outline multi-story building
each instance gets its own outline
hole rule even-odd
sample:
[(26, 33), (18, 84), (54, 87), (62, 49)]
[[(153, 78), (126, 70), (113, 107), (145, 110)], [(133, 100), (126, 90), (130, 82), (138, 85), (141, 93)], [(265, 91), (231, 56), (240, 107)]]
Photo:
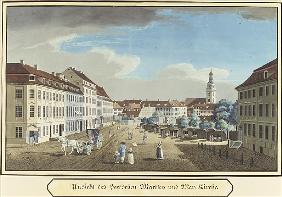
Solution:
[(78, 86), (83, 93), (83, 110), (82, 108), (83, 121), (82, 128), (83, 130), (91, 128), (95, 128), (97, 123), (98, 123), (98, 116), (96, 112), (97, 110), (97, 95), (96, 84), (83, 73), (83, 72), (79, 71), (72, 67), (69, 67), (62, 73), (68, 81)]
[(129, 118), (132, 119), (139, 117), (139, 114), (141, 110), (141, 104), (142, 100), (140, 99), (131, 99), (129, 100), (117, 101), (117, 102), (123, 109), (122, 115), (123, 113), (124, 115), (125, 116)]
[(175, 122), (178, 117), (185, 116), (187, 115), (187, 108), (184, 103), (180, 102), (176, 100), (172, 100), (162, 101), (159, 100), (155, 101), (150, 101), (146, 100), (148, 101), (142, 101), (141, 106), (141, 111), (139, 115), (140, 118), (149, 117), (153, 116), (153, 115), (156, 111), (160, 116), (164, 117), (165, 122), (170, 123), (175, 123)]
[(22, 60), (21, 63), (8, 63), (6, 67), (7, 97), (6, 135), (7, 143), (20, 142), (25, 142), (30, 143), (31, 139), (35, 139), (38, 143), (50, 140), (49, 138), (68, 134), (65, 129), (65, 106), (65, 95), (70, 94), (81, 97), (82, 93), (78, 87), (60, 78), (54, 74), (50, 74), (46, 72), (37, 69), (37, 65), (31, 66), (25, 64)]
[(262, 153), (268, 155), (272, 157), (277, 158), (277, 151), (278, 147), (277, 138), (277, 97), (278, 99), (277, 90), (277, 59), (276, 59), (254, 70), (250, 77), (244, 82), (235, 89), (238, 91), (239, 113), (239, 127), (241, 131), (242, 129), (243, 146), (254, 151)]
[(202, 120), (211, 120), (212, 116), (213, 116), (213, 112), (215, 108), (216, 100), (216, 89), (213, 77), (213, 75), (212, 70), (209, 74), (209, 80), (207, 84), (206, 91), (206, 97), (204, 98), (186, 98), (184, 102), (187, 107), (187, 116), (191, 116), (191, 115), (194, 111), (201, 119)]
[(113, 102), (108, 95), (104, 89), (104, 88), (97, 85), (96, 84), (97, 92), (97, 110), (98, 122), (104, 125), (104, 124), (108, 124), (112, 122), (113, 120)]

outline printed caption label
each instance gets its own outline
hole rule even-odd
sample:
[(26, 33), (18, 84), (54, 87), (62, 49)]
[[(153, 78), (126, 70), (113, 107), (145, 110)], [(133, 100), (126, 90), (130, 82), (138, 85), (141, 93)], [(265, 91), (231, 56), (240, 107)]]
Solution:
[(126, 179), (53, 179), (48, 185), (48, 190), (52, 196), (229, 196), (233, 190), (232, 184), (226, 179), (182, 179), (174, 180), (162, 179), (158, 180), (154, 179), (146, 180)]

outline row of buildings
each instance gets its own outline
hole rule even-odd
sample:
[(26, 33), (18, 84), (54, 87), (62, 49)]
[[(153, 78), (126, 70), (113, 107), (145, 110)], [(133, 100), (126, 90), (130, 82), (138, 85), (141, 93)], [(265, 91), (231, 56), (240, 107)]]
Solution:
[(48, 73), (37, 68), (37, 65), (31, 66), (26, 64), (22, 61), (19, 63), (8, 63), (6, 67), (7, 97), (6, 132), (6, 137), (7, 143), (12, 143), (25, 142), (29, 143), (32, 138), (38, 143), (47, 141), (51, 138), (63, 135), (68, 135), (77, 132), (83, 131), (89, 128), (94, 128), (100, 124), (106, 124), (111, 122), (113, 117), (113, 102), (102, 87), (95, 83), (82, 72), (71, 67), (60, 73)]
[(33, 66), (25, 64), (22, 60), (20, 63), (8, 63), (6, 67), (7, 97), (7, 105), (6, 134), (7, 143), (30, 142), (35, 139), (38, 143), (47, 141), (51, 138), (83, 131), (87, 129), (94, 128), (101, 124), (105, 124), (112, 123), (113, 120), (121, 120), (124, 116), (128, 119), (140, 119), (146, 117), (151, 117), (155, 113), (163, 117), (164, 123), (175, 123), (178, 117), (189, 115), (194, 111), (203, 119), (207, 119), (212, 116), (216, 100), (215, 96), (216, 93), (212, 70), (209, 74), (209, 79), (206, 90), (206, 98), (189, 98), (182, 102), (174, 100), (159, 101), (161, 100), (149, 101), (136, 100), (112, 101), (111, 99), (103, 88), (94, 82), (82, 72), (72, 67), (70, 67), (61, 73), (48, 73), (37, 68), (37, 64)]
[(278, 147), (278, 111), (277, 113), (278, 105), (278, 88), (277, 77), (278, 69), (277, 65), (278, 63), (277, 59), (276, 59), (254, 70), (252, 74), (241, 84), (235, 89), (238, 91), (239, 115), (239, 127), (242, 132), (241, 137), (243, 142), (243, 146), (251, 150), (268, 155), (277, 159)]

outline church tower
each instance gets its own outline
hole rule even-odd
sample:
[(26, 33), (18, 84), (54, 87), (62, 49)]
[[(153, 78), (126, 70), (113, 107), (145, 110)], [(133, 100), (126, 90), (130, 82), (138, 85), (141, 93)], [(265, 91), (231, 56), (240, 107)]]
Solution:
[(209, 80), (207, 84), (206, 93), (206, 103), (216, 103), (216, 90), (215, 85), (213, 80), (213, 76), (212, 69), (209, 74)]

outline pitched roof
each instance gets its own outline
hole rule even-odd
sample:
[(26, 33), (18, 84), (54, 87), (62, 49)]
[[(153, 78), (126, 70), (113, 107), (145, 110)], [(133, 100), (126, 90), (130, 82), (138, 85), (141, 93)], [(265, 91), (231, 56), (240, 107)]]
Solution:
[[(277, 80), (277, 59), (274, 60), (254, 70), (250, 77), (241, 84), (234, 89), (237, 89), (243, 87), (244, 87), (255, 84), (261, 82), (272, 80)], [(268, 71), (269, 75), (266, 79), (264, 76), (264, 72), (267, 71)]]
[(197, 108), (195, 109), (208, 110), (214, 110), (216, 106), (216, 104), (209, 103), (207, 104), (197, 104), (189, 105), (189, 109), (194, 109)]
[(187, 106), (191, 106), (197, 104), (205, 104), (206, 102), (206, 98), (186, 98), (184, 102), (186, 105)]
[(96, 87), (97, 95), (102, 96), (110, 100), (111, 101), (110, 97), (109, 97), (103, 87), (96, 85)]
[(140, 105), (142, 101), (143, 100), (138, 99), (138, 100), (133, 99), (131, 100), (126, 100), (120, 101), (116, 101), (120, 106), (130, 108), (138, 108), (142, 107)]
[(167, 100), (165, 101), (155, 100), (153, 101), (142, 101), (141, 106), (144, 107), (150, 107), (148, 106), (153, 107), (179, 107), (183, 106), (184, 108), (185, 104), (177, 100)]
[(120, 106), (118, 102), (114, 102), (113, 104), (113, 108), (118, 109), (122, 109), (124, 108)]
[[(82, 94), (80, 88), (69, 82), (64, 80), (59, 77), (38, 69), (32, 66), (26, 64), (16, 63), (7, 63), (6, 68), (6, 73), (7, 83), (13, 83), (34, 84), (38, 84), (48, 86), (57, 89), (73, 92), (77, 93)], [(29, 79), (29, 75), (33, 75), (36, 76), (34, 81), (30, 81)]]
[(87, 77), (84, 73), (75, 69), (76, 68), (69, 67), (68, 69), (73, 71), (75, 73), (81, 78), (86, 81), (90, 83), (92, 83), (96, 85), (92, 80)]

